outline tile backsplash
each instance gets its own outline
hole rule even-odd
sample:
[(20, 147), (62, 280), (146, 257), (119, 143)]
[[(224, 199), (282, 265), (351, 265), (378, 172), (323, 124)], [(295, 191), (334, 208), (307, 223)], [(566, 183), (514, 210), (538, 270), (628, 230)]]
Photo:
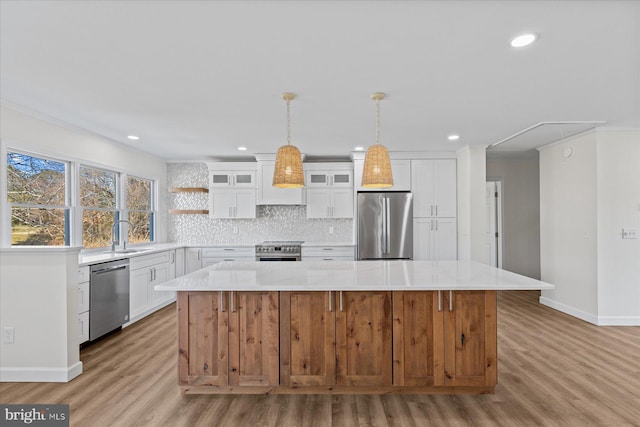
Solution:
[[(170, 214), (168, 222), (168, 240), (187, 245), (236, 245), (253, 244), (267, 240), (301, 240), (307, 242), (333, 242), (340, 243), (353, 241), (353, 219), (306, 219), (306, 206), (283, 206), (270, 205), (257, 207), (257, 219), (214, 219), (202, 214)], [(208, 187), (208, 169), (205, 163), (181, 163), (168, 165), (168, 187)], [(208, 193), (168, 193), (168, 209), (208, 209)]]

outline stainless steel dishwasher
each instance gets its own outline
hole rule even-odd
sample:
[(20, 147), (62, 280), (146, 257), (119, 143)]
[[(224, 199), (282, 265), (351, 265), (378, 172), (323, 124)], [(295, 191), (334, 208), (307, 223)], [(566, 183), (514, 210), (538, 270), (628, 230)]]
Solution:
[(129, 320), (129, 258), (115, 261), (91, 265), (90, 292), (89, 333), (89, 340), (92, 341), (120, 327)]

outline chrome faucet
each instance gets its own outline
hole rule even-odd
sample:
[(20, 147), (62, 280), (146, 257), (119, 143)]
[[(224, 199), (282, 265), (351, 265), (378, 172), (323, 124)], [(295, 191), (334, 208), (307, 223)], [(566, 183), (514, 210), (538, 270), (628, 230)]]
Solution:
[[(133, 227), (133, 224), (131, 223), (127, 220), (119, 220), (115, 221), (112, 227), (111, 242), (111, 251), (115, 253), (116, 244), (115, 229), (118, 224), (123, 222), (129, 224), (129, 226)], [(126, 250), (127, 239), (123, 239), (123, 250)], [(126, 237), (128, 238), (128, 234)]]

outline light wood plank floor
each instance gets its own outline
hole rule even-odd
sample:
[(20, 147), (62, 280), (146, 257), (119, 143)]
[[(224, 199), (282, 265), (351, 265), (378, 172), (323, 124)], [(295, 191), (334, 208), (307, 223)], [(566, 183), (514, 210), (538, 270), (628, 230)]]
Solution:
[(170, 306), (80, 353), (85, 373), (68, 384), (48, 383), (0, 383), (0, 403), (69, 403), (72, 426), (358, 426), (640, 426), (640, 327), (597, 327), (537, 304), (538, 292), (501, 292), (498, 301), (498, 324), (499, 382), (494, 395), (286, 395), (182, 396), (177, 385), (177, 349), (175, 307)]

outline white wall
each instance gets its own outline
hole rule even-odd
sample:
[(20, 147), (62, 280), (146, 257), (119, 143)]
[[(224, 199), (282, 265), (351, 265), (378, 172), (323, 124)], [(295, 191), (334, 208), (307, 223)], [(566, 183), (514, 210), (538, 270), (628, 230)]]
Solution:
[(540, 279), (540, 208), (538, 152), (534, 151), (535, 155), (527, 155), (523, 157), (493, 157), (488, 153), (487, 160), (487, 180), (496, 179), (503, 181), (503, 191), (502, 195), (503, 205), (503, 262), (502, 267), (506, 270), (534, 278)]
[(15, 341), (11, 343), (0, 343), (0, 381), (55, 382), (67, 382), (82, 372), (82, 364), (79, 360), (79, 331), (77, 318), (78, 308), (78, 254), (81, 248), (50, 248), (27, 247), (0, 249), (0, 328), (13, 327), (15, 332)]
[[(540, 302), (595, 324), (640, 324), (640, 251), (639, 240), (622, 240), (622, 227), (640, 229), (640, 133), (636, 131), (612, 131), (598, 130), (572, 137), (540, 150), (540, 187), (541, 279), (556, 285), (556, 290), (542, 292)], [(567, 157), (569, 148), (573, 152)]]
[[(157, 237), (158, 242), (166, 242), (167, 230), (167, 166), (164, 160), (149, 154), (96, 135), (39, 118), (1, 105), (0, 110), (0, 140), (2, 144), (1, 154), (5, 162), (7, 147), (70, 160), (84, 161), (94, 165), (158, 180), (158, 196)], [(2, 211), (2, 233), (10, 232), (6, 224), (7, 213)], [(6, 195), (1, 202), (6, 210)]]
[(640, 324), (640, 239), (630, 240), (622, 239), (622, 228), (631, 228), (640, 232), (640, 132), (597, 132), (597, 140), (598, 244), (598, 308), (599, 324), (616, 324), (633, 323), (624, 319), (637, 319), (636, 324)]
[(473, 260), (488, 263), (486, 247), (486, 203), (485, 198), (486, 190), (485, 186), (486, 178), (486, 151), (484, 146), (467, 146), (457, 152), (457, 177), (458, 239), (458, 260)]

